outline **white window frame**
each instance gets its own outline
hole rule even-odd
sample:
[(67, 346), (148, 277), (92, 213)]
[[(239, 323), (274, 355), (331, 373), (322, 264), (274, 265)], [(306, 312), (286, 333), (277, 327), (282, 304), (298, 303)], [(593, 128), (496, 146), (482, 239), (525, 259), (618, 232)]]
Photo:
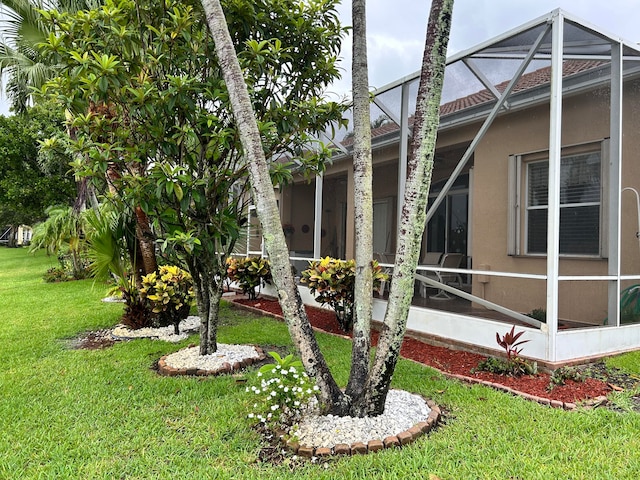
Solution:
[[(508, 256), (547, 257), (546, 253), (532, 253), (528, 251), (528, 214), (531, 209), (548, 209), (548, 205), (541, 207), (529, 207), (528, 203), (529, 199), (528, 192), (529, 184), (528, 171), (528, 165), (539, 162), (549, 162), (548, 151), (537, 151), (509, 156), (508, 175), (509, 182), (508, 237)], [(606, 258), (608, 245), (608, 232), (607, 228), (608, 214), (608, 204), (607, 200), (609, 160), (608, 149), (608, 139), (605, 140), (563, 147), (562, 160), (585, 154), (599, 152), (600, 156), (600, 202), (591, 202), (576, 204), (564, 204), (559, 208), (594, 205), (600, 205), (600, 232), (598, 254), (564, 253), (559, 255), (564, 258)]]

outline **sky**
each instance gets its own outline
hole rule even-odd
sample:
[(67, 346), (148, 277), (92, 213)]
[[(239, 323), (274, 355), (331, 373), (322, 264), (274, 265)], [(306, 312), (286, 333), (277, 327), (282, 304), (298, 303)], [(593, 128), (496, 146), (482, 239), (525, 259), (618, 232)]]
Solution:
[[(455, 0), (449, 50), (449, 55), (467, 49), (556, 9), (561, 8), (581, 19), (590, 23), (604, 31), (634, 42), (640, 42), (640, 0), (610, 0), (606, 2), (599, 0)], [(378, 88), (419, 70), (423, 49), (430, 2), (422, 0), (367, 0), (367, 13), (369, 81), (372, 88)], [(343, 43), (342, 62), (343, 79), (332, 86), (331, 91), (341, 96), (350, 94), (351, 41), (347, 38)], [(351, 1), (343, 0), (343, 5), (339, 6), (339, 14), (344, 25), (351, 25)], [(6, 95), (0, 96), (0, 114), (7, 114), (9, 110)]]
[[(548, 13), (557, 8), (561, 8), (572, 15), (593, 25), (605, 32), (635, 43), (640, 42), (640, 0), (610, 0), (606, 2), (599, 0), (455, 0), (448, 55), (465, 50)], [(425, 41), (426, 27), (430, 5), (430, 1), (408, 0), (368, 0), (367, 5), (367, 20), (369, 83), (372, 88), (378, 88), (419, 70)], [(342, 59), (343, 79), (332, 87), (332, 91), (340, 95), (349, 95), (350, 84), (351, 40), (343, 42)], [(343, 24), (351, 25), (351, 2), (344, 0), (338, 11)]]

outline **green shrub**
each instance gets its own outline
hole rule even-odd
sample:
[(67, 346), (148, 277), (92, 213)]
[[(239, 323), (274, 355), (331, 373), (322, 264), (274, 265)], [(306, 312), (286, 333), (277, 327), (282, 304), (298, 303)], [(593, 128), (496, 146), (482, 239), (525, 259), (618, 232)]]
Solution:
[(67, 281), (72, 279), (68, 272), (62, 267), (52, 267), (47, 270), (43, 276), (43, 280), (48, 283), (54, 283)]
[(546, 310), (542, 308), (535, 308), (530, 312), (526, 315), (541, 322), (546, 323)]
[(565, 385), (567, 380), (578, 382), (582, 382), (586, 379), (586, 374), (582, 371), (574, 367), (567, 366), (563, 366), (553, 371), (553, 372), (550, 378), (550, 382), (547, 388), (550, 391), (557, 386)]
[(153, 317), (154, 317), (149, 304), (145, 299), (141, 297), (140, 292), (134, 278), (126, 274), (121, 277), (114, 276), (112, 280), (114, 283), (108, 294), (111, 296), (120, 296), (124, 302), (124, 310), (120, 322), (133, 330), (152, 326)]
[(269, 260), (259, 257), (237, 258), (229, 257), (226, 262), (227, 264), (227, 275), (230, 280), (238, 283), (244, 293), (251, 299), (255, 299), (257, 295), (256, 289), (271, 283), (272, 278)]
[[(338, 260), (330, 257), (326, 257), (318, 261), (310, 261), (308, 269), (302, 272), (301, 282), (308, 284), (311, 294), (318, 294), (314, 301), (323, 304), (327, 304), (335, 311), (337, 320), (342, 330), (346, 332), (351, 331), (353, 324), (354, 292), (355, 282), (355, 260)], [(388, 276), (374, 259), (372, 263), (373, 271), (373, 286), (374, 290), (378, 289), (382, 281), (386, 281)]]
[(537, 363), (532, 363), (520, 357), (516, 357), (509, 360), (493, 357), (488, 357), (488, 358), (478, 363), (478, 366), (471, 372), (479, 371), (483, 371), (501, 375), (521, 376), (522, 375), (535, 375), (537, 372)]
[(262, 366), (258, 372), (259, 386), (247, 387), (246, 391), (254, 393), (258, 401), (254, 405), (254, 410), (248, 414), (249, 418), (256, 419), (265, 427), (272, 430), (290, 427), (299, 421), (305, 411), (309, 406), (309, 401), (319, 390), (305, 372), (302, 362), (290, 354), (283, 358), (275, 352), (268, 352), (274, 358), (275, 363)]
[(176, 266), (160, 266), (160, 270), (142, 277), (142, 285), (139, 291), (141, 298), (149, 302), (153, 313), (157, 315), (158, 326), (174, 325), (175, 334), (179, 334), (179, 323), (189, 315), (190, 308), (194, 303), (195, 297), (192, 277), (188, 272)]

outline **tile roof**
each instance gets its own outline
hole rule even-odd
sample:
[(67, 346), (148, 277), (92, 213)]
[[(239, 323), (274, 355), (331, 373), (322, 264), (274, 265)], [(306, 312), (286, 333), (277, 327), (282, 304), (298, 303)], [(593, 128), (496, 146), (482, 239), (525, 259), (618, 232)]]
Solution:
[[(496, 100), (493, 94), (487, 88), (444, 104), (440, 105), (440, 115), (444, 116), (460, 112), (466, 109), (484, 104)], [(513, 89), (512, 94), (522, 92), (551, 83), (551, 67), (544, 67), (523, 75)], [(599, 68), (609, 63), (605, 61), (594, 61), (568, 60), (563, 63), (563, 79), (592, 69)], [(371, 130), (372, 138), (380, 137), (399, 130), (399, 126), (395, 123), (391, 121)], [(503, 92), (509, 84), (510, 80), (494, 85), (499, 92)], [(342, 146), (350, 146), (353, 142), (353, 136), (348, 136), (341, 141)], [(413, 122), (413, 116), (409, 120), (410, 126)]]
[[(488, 89), (484, 89), (469, 95), (444, 104), (440, 108), (441, 116), (452, 114), (471, 107), (495, 100), (493, 95)], [(550, 83), (551, 79), (551, 67), (545, 67), (529, 73), (523, 74), (511, 93), (521, 92)], [(600, 67), (609, 62), (599, 61), (568, 60), (563, 63), (563, 78)], [(500, 92), (503, 92), (511, 81), (509, 80), (496, 85), (496, 89)]]

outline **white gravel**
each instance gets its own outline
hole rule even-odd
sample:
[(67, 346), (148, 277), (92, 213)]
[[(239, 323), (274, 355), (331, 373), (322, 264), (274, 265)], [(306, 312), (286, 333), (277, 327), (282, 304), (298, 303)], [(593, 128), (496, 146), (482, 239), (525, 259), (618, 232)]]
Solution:
[(197, 316), (189, 316), (179, 324), (180, 335), (174, 334), (174, 326), (172, 325), (166, 327), (154, 328), (143, 328), (135, 330), (123, 325), (118, 325), (112, 330), (111, 334), (115, 337), (121, 339), (128, 339), (145, 338), (156, 339), (175, 343), (187, 338), (190, 334), (199, 329), (200, 325), (200, 318)]
[[(395, 436), (421, 422), (427, 421), (430, 410), (422, 396), (399, 390), (390, 390), (386, 400), (384, 413), (376, 417), (357, 418), (307, 413), (299, 424), (293, 427), (289, 433), (297, 438), (299, 445), (332, 448), (339, 444), (367, 443), (372, 440), (382, 440), (389, 436)], [(233, 364), (247, 358), (260, 358), (254, 346), (240, 345), (218, 344), (216, 354), (200, 356), (198, 346), (185, 348), (165, 357), (166, 366), (178, 369), (187, 369), (218, 370), (226, 363)], [(122, 325), (117, 326), (110, 332), (114, 337), (126, 339), (137, 338), (150, 338), (173, 342), (178, 342), (200, 327), (200, 319), (196, 316), (190, 316), (180, 324), (180, 335), (175, 335), (173, 326), (158, 328), (146, 328), (134, 330)]]
[(236, 345), (222, 344), (218, 343), (216, 352), (209, 355), (199, 355), (199, 346), (185, 348), (174, 353), (170, 354), (165, 357), (165, 362), (167, 366), (178, 369), (187, 369), (196, 368), (204, 370), (217, 370), (221, 368), (225, 362), (232, 365), (237, 362), (241, 362), (243, 359), (252, 358), (258, 359), (260, 356), (255, 347), (248, 345)]
[(402, 390), (390, 390), (386, 400), (384, 413), (376, 417), (355, 418), (351, 417), (338, 417), (331, 415), (306, 415), (300, 423), (289, 432), (297, 438), (300, 445), (315, 447), (323, 447), (332, 448), (339, 444), (352, 444), (358, 442), (366, 443), (372, 440), (382, 440), (389, 436), (394, 436), (412, 427), (420, 422), (427, 421), (430, 409), (422, 397)]

